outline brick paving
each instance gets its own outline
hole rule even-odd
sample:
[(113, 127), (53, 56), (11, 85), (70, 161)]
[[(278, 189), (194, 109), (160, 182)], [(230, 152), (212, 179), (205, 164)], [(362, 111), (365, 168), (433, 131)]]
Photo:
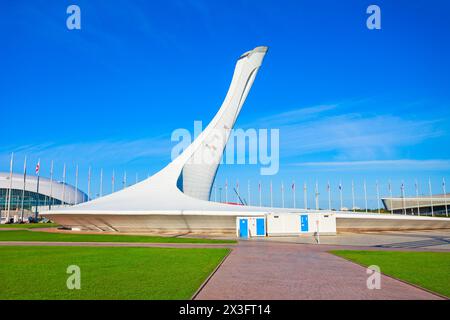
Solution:
[(329, 246), (280, 243), (265, 241), (242, 241), (232, 252), (217, 271), (210, 279), (196, 297), (196, 299), (243, 299), (247, 300), (272, 299), (367, 299), (375, 300), (382, 299), (441, 299), (440, 297), (423, 290), (386, 276), (381, 276), (381, 290), (367, 290), (366, 281), (368, 276), (365, 268), (341, 258), (325, 252), (333, 247)]

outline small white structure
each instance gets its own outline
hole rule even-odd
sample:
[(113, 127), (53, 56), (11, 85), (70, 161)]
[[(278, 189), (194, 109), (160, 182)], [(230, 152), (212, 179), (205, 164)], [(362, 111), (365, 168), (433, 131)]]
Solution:
[(236, 218), (236, 235), (241, 238), (246, 238), (270, 236), (281, 236), (320, 235), (336, 235), (336, 218), (335, 213), (330, 212), (325, 214), (317, 212), (272, 212), (259, 216), (240, 216)]
[(326, 214), (322, 213), (296, 213), (271, 213), (266, 216), (267, 220), (267, 236), (292, 236), (317, 234), (318, 233), (322, 235), (336, 235), (336, 218), (335, 214), (330, 212)]

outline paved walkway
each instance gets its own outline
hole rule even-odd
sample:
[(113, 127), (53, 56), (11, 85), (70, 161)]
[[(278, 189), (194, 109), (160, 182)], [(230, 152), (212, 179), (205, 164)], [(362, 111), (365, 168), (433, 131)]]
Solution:
[(296, 244), (269, 242), (242, 241), (232, 252), (217, 271), (210, 279), (196, 297), (196, 299), (243, 299), (247, 300), (270, 299), (394, 299), (441, 299), (438, 296), (386, 276), (381, 276), (381, 290), (368, 290), (366, 284), (367, 278), (366, 269), (356, 264), (326, 252), (334, 247), (329, 246)]

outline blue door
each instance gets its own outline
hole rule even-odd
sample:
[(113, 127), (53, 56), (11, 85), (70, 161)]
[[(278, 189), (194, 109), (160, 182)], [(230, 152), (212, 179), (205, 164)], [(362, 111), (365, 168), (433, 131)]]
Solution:
[(248, 219), (239, 219), (239, 237), (244, 238), (248, 238)]
[(308, 232), (309, 229), (308, 224), (308, 215), (301, 215), (300, 218), (301, 232)]
[(263, 218), (257, 218), (256, 221), (256, 230), (257, 236), (265, 236), (265, 219)]

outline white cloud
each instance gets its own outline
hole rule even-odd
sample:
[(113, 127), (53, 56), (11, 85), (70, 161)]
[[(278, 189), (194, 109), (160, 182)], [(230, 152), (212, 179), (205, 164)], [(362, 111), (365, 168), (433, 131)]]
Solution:
[(390, 115), (379, 115), (355, 113), (350, 113), (342, 115), (330, 115), (328, 111), (333, 111), (339, 105), (322, 105), (313, 107), (286, 112), (259, 119), (254, 122), (269, 128), (280, 128), (281, 157), (289, 157), (326, 152), (333, 154), (333, 158), (358, 160), (365, 159), (373, 159), (399, 156), (399, 151), (401, 147), (414, 145), (431, 138), (439, 137), (443, 133), (435, 126), (440, 120), (419, 120)]
[(450, 160), (446, 159), (419, 160), (407, 159), (395, 159), (393, 160), (379, 160), (357, 161), (340, 161), (318, 162), (303, 162), (291, 164), (295, 166), (309, 168), (316, 168), (336, 170), (351, 170), (355, 169), (378, 170), (386, 169), (387, 170), (450, 170)]
[(10, 152), (14, 152), (18, 158), (26, 155), (44, 159), (53, 160), (56, 162), (64, 162), (71, 161), (75, 163), (95, 163), (106, 162), (109, 164), (124, 164), (135, 160), (144, 158), (159, 159), (170, 158), (170, 153), (172, 145), (169, 137), (155, 137), (157, 138), (117, 141), (109, 140), (61, 144), (46, 143), (35, 145), (26, 145), (14, 148), (10, 147), (6, 148), (1, 148), (5, 151), (0, 150), (0, 160), (4, 163), (9, 163)]

